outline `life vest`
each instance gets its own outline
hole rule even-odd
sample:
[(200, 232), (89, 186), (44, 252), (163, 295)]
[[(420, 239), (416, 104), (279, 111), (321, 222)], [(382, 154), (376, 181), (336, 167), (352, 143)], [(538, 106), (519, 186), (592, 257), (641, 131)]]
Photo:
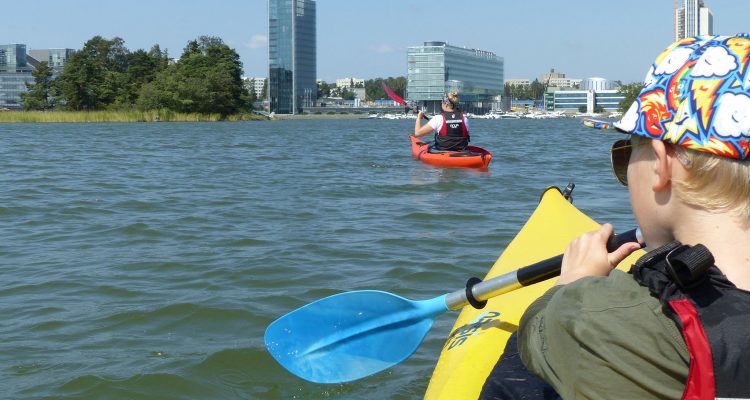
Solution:
[(464, 116), (462, 112), (454, 111), (452, 112), (441, 112), (443, 119), (442, 125), (439, 131), (435, 135), (435, 142), (437, 147), (443, 149), (452, 149), (463, 150), (470, 140), (469, 133), (467, 128), (463, 120)]
[(651, 294), (659, 299), (664, 306), (664, 310), (680, 327), (690, 355), (689, 373), (682, 399), (690, 400), (722, 398), (750, 398), (750, 337), (747, 333), (750, 322), (750, 292), (736, 288), (714, 265), (714, 258), (705, 246), (699, 244), (692, 247), (674, 241), (648, 253), (637, 261), (630, 271), (637, 282), (650, 290)]
[(454, 111), (449, 113), (441, 112), (443, 119), (441, 128), (438, 134), (443, 137), (458, 137), (469, 138), (469, 133), (463, 121), (464, 116), (462, 112), (458, 112)]

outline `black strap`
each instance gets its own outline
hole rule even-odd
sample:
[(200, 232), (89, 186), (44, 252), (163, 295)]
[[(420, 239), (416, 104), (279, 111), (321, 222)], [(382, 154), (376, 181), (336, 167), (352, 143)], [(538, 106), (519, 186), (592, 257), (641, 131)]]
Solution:
[(467, 282), (465, 291), (466, 297), (470, 305), (477, 309), (481, 309), (485, 307), (488, 301), (478, 301), (474, 296), (472, 292), (473, 286), (483, 281), (476, 277), (471, 277)]

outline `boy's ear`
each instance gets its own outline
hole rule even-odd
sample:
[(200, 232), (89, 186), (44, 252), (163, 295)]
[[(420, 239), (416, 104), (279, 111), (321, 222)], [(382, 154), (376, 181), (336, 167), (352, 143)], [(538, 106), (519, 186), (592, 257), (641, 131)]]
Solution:
[(655, 155), (655, 171), (654, 169), (655, 178), (653, 182), (652, 188), (656, 193), (669, 187), (672, 177), (672, 164), (674, 161), (675, 153), (673, 147), (660, 140), (651, 140), (651, 144)]

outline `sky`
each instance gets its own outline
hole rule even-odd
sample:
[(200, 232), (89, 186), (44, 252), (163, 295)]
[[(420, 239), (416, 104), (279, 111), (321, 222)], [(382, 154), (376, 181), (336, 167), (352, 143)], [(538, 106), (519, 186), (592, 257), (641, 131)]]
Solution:
[[(452, 45), (490, 51), (504, 59), (505, 79), (535, 79), (552, 68), (570, 78), (601, 77), (626, 83), (641, 81), (653, 59), (673, 41), (673, 0), (468, 0), (460, 2), (443, 0), (420, 1), (406, 0), (317, 0), (317, 77), (328, 82), (347, 77), (367, 79), (405, 76), (407, 47), (421, 45), (426, 41), (443, 41)], [(121, 37), (130, 51), (149, 48), (156, 43), (168, 50), (171, 57), (179, 58), (188, 41), (203, 35), (218, 36), (241, 56), (245, 76), (267, 76), (268, 48), (267, 0), (31, 0), (27, 1), (4, 1), (3, 13), (6, 17), (0, 25), (0, 44), (15, 43), (27, 44), (27, 49), (54, 48), (81, 48), (86, 41), (97, 35), (107, 38)], [(713, 13), (715, 34), (731, 34), (750, 31), (746, 18), (747, 0), (704, 0)]]

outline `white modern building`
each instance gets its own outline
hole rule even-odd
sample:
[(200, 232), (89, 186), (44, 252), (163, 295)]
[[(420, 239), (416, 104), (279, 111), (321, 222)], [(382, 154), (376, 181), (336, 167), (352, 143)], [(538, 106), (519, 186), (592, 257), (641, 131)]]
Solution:
[(531, 82), (529, 79), (505, 79), (505, 84), (516, 86), (530, 86)]
[(704, 35), (713, 35), (713, 16), (709, 8), (706, 7), (703, 0), (682, 0), (680, 5), (675, 4), (675, 41), (690, 37)]
[(353, 78), (347, 78), (337, 79), (336, 82), (336, 86), (339, 88), (344, 88), (349, 89), (355, 87), (364, 87), (365, 81), (364, 79), (355, 78), (351, 77)]
[(262, 98), (263, 90), (266, 84), (267, 79), (264, 77), (250, 77), (249, 80), (250, 87), (253, 92), (258, 99)]

